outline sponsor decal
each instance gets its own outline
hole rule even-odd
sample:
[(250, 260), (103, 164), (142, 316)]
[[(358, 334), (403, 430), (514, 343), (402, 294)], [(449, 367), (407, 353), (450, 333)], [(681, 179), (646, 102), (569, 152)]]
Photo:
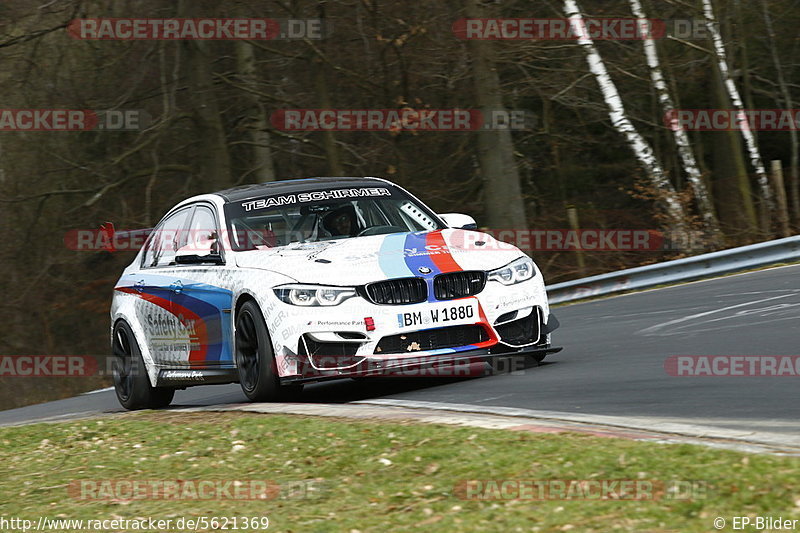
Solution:
[(363, 319), (358, 320), (354, 319), (352, 320), (316, 320), (308, 321), (307, 326), (343, 327), (356, 326), (363, 326), (364, 324)]
[(196, 381), (201, 382), (205, 381), (205, 377), (202, 372), (193, 370), (164, 370), (160, 375), (161, 378), (170, 380), (191, 381)]
[(525, 307), (526, 304), (530, 304), (536, 300), (536, 297), (531, 295), (516, 296), (518, 297), (509, 298), (505, 296), (501, 296), (496, 300), (495, 309), (505, 309), (511, 307), (518, 308)]
[[(366, 259), (377, 256), (380, 267), (387, 279), (417, 276), (421, 274), (427, 278), (432, 278), (441, 273), (461, 271), (462, 269), (453, 257), (451, 249), (446, 243), (441, 230), (427, 232), (387, 235), (377, 252), (360, 256), (351, 256), (344, 259), (354, 261)], [(431, 301), (433, 301), (432, 290), (429, 290)], [(403, 257), (403, 261), (398, 261), (399, 257)]]
[(195, 327), (196, 319), (186, 318), (181, 314), (177, 316), (164, 312), (153, 312), (145, 314), (145, 323), (146, 329), (152, 339), (159, 339), (174, 340), (185, 335), (196, 338), (197, 334)]
[(115, 287), (116, 291), (139, 298), (156, 306), (138, 308), (139, 317), (147, 335), (153, 337), (152, 348), (161, 358), (187, 360), (192, 363), (201, 363), (209, 361), (229, 361), (233, 359), (230, 349), (229, 328), (222, 325), (231, 319), (223, 310), (231, 308), (232, 291), (219, 287), (186, 280), (182, 293), (173, 293), (169, 287), (176, 280), (172, 277), (147, 274), (136, 280), (130, 279), (126, 283), (142, 281), (142, 285), (126, 285)]
[(387, 188), (377, 187), (364, 188), (353, 188), (308, 192), (263, 198), (242, 202), (241, 204), (245, 211), (280, 206), (290, 205), (315, 201), (321, 201), (333, 199), (389, 196), (391, 196), (391, 192)]

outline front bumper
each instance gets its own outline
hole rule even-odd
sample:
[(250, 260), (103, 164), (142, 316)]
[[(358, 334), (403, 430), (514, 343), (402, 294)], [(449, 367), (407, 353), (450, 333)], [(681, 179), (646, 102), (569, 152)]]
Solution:
[[(524, 363), (534, 357), (560, 352), (564, 348), (547, 345), (533, 346), (516, 349), (501, 345), (496, 345), (491, 347), (443, 355), (431, 355), (408, 358), (373, 358), (367, 357), (354, 366), (344, 369), (321, 369), (308, 365), (301, 369), (299, 375), (288, 376), (280, 378), (281, 385), (319, 382), (344, 378), (389, 377), (401, 377), (408, 378), (419, 377), (452, 378), (478, 377), (487, 375), (486, 363), (490, 363), (489, 374), (499, 371), (503, 372), (511, 369), (522, 370)], [(510, 364), (495, 367), (494, 363), (502, 358), (516, 359)]]
[(489, 354), (550, 346), (550, 333), (554, 328), (541, 276), (537, 277), (510, 287), (492, 281), (478, 295), (452, 300), (437, 300), (405, 305), (378, 305), (361, 298), (351, 298), (335, 308), (298, 308), (278, 301), (265, 305), (267, 322), (274, 344), (278, 376), (288, 382), (293, 382), (350, 375), (354, 372), (384, 368), (393, 364), (384, 360), (404, 359), (440, 361), (448, 357), (458, 360), (465, 354)]

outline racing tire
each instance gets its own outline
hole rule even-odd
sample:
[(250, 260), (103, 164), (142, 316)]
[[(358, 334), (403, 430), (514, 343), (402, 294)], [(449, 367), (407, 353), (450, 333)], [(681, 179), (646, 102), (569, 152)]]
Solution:
[(235, 360), (239, 376), (240, 384), (245, 395), (250, 401), (261, 402), (297, 401), (303, 389), (303, 385), (280, 385), (277, 367), (271, 341), (263, 316), (257, 304), (252, 300), (244, 303), (237, 314), (235, 333)]
[(114, 328), (112, 351), (114, 358), (114, 363), (112, 372), (115, 390), (118, 400), (123, 407), (129, 410), (156, 409), (169, 406), (174, 397), (175, 389), (152, 387), (139, 346), (129, 325), (124, 321), (119, 321)]

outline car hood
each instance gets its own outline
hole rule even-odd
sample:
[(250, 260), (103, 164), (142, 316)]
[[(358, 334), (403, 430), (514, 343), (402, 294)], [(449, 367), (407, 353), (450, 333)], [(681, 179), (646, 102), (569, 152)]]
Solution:
[(467, 270), (490, 270), (501, 267), (521, 256), (522, 252), (514, 246), (496, 240), (488, 234), (470, 230), (449, 229), (435, 231), (359, 237), (312, 243), (300, 243), (269, 249), (236, 253), (237, 265), (244, 268), (256, 268), (281, 273), (303, 283), (308, 283), (353, 286), (386, 279), (416, 276), (433, 276), (440, 273)]

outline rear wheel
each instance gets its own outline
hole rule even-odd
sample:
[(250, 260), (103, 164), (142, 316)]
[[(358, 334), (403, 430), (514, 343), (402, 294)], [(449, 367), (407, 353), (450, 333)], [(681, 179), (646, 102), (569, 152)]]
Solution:
[(144, 362), (138, 345), (130, 327), (126, 322), (120, 321), (115, 325), (112, 346), (112, 352), (114, 357), (113, 378), (116, 394), (121, 405), (130, 410), (163, 408), (167, 406), (173, 401), (175, 390), (171, 388), (156, 388), (151, 386)]
[(303, 385), (281, 385), (279, 379), (271, 341), (262, 314), (254, 301), (247, 301), (242, 306), (237, 315), (236, 322), (235, 345), (235, 356), (241, 387), (248, 400), (260, 402), (297, 400), (303, 389)]

